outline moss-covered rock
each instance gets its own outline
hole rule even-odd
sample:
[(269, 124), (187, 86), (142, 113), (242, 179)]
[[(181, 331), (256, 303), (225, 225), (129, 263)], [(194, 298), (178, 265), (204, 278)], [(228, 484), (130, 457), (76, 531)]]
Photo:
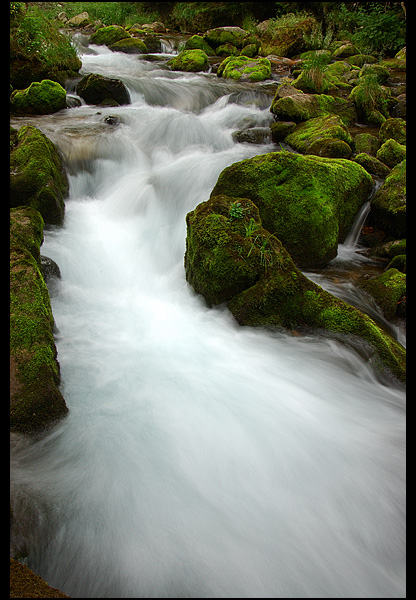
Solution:
[(406, 145), (400, 144), (394, 139), (389, 139), (383, 143), (379, 149), (376, 154), (377, 159), (381, 161), (389, 167), (391, 168), (402, 162), (406, 157)]
[(406, 123), (404, 119), (400, 118), (389, 118), (381, 125), (379, 132), (379, 136), (381, 143), (385, 142), (389, 139), (394, 139), (400, 144), (406, 144)]
[(246, 56), (229, 56), (221, 62), (218, 68), (217, 76), (242, 81), (260, 81), (271, 78), (271, 62), (266, 58), (252, 59)]
[(138, 38), (133, 38), (129, 37), (118, 41), (113, 44), (109, 45), (110, 50), (122, 52), (128, 54), (148, 54), (148, 49), (144, 41)]
[(250, 58), (254, 58), (258, 53), (259, 47), (256, 43), (252, 43), (243, 47), (241, 51), (241, 54)]
[(390, 172), (390, 168), (376, 158), (364, 152), (362, 152), (354, 157), (354, 161), (364, 167), (368, 173), (382, 177), (386, 177)]
[(377, 58), (371, 55), (363, 54), (359, 53), (361, 54), (357, 54), (347, 57), (344, 59), (346, 63), (352, 66), (355, 66), (362, 67), (366, 64), (372, 64), (377, 62)]
[(109, 99), (113, 100), (120, 105), (130, 104), (130, 97), (127, 89), (123, 83), (118, 79), (109, 78), (99, 74), (92, 73), (82, 78), (77, 85), (76, 90), (77, 94), (83, 98), (87, 104), (103, 104)]
[(32, 115), (52, 114), (67, 107), (66, 100), (66, 91), (59, 83), (45, 79), (40, 82), (32, 82), (29, 87), (23, 90), (16, 90), (12, 92), (10, 99), (10, 109), (13, 114), (22, 115)]
[(186, 41), (185, 46), (185, 50), (199, 49), (209, 56), (215, 55), (215, 51), (202, 36), (198, 35), (193, 35)]
[(350, 125), (355, 122), (356, 118), (355, 110), (353, 104), (342, 98), (335, 97), (324, 94), (315, 94), (297, 93), (281, 97), (277, 91), (270, 108), (271, 112), (277, 116), (279, 120), (298, 122), (330, 114), (335, 114), (339, 115), (345, 125)]
[(349, 57), (354, 56), (360, 53), (359, 49), (352, 43), (347, 41), (335, 49), (332, 54), (332, 57), (337, 60), (341, 59), (345, 59)]
[(360, 133), (355, 135), (354, 142), (354, 149), (357, 154), (366, 153), (374, 157), (380, 147), (380, 140), (375, 136), (369, 133)]
[(99, 45), (105, 45), (109, 46), (123, 39), (130, 37), (130, 35), (123, 27), (116, 25), (112, 25), (100, 28), (96, 32), (92, 34), (89, 40), (90, 44)]
[(325, 115), (327, 116), (318, 117), (311, 119), (303, 123), (299, 123), (294, 131), (285, 138), (285, 142), (301, 153), (322, 156), (326, 156), (332, 158), (350, 158), (351, 152), (352, 138), (347, 128), (343, 123), (340, 117), (336, 115)]
[(406, 294), (406, 274), (395, 268), (388, 268), (384, 273), (370, 279), (365, 279), (358, 282), (359, 286), (370, 294), (375, 300), (378, 306), (382, 309), (384, 316), (388, 319), (392, 319), (396, 314), (399, 302)]
[(33, 126), (22, 126), (15, 137), (15, 143), (10, 155), (10, 205), (14, 207), (25, 205), (31, 206), (39, 211), (46, 223), (59, 224), (63, 221), (64, 213), (64, 199), (67, 195), (69, 189), (67, 176), (60, 156), (56, 147), (43, 133)]
[(209, 64), (207, 54), (203, 50), (197, 49), (185, 50), (181, 52), (176, 56), (168, 61), (167, 65), (176, 71), (194, 72), (207, 71)]
[(378, 83), (373, 75), (367, 75), (359, 79), (359, 83), (354, 87), (349, 96), (349, 100), (353, 102), (356, 108), (358, 118), (360, 122), (378, 125), (382, 125), (385, 120), (389, 118), (389, 93)]
[(372, 187), (372, 177), (360, 166), (349, 160), (321, 158), (316, 156), (305, 156), (288, 152), (272, 152), (235, 163), (222, 171), (212, 192), (212, 196), (221, 195), (251, 199), (258, 207), (264, 227), (278, 237), (298, 265), (306, 266), (322, 265), (336, 256), (338, 243), (344, 239), (350, 228), (356, 214), (369, 195)]
[(247, 38), (247, 33), (243, 28), (231, 26), (229, 27), (220, 27), (208, 30), (204, 35), (203, 38), (212, 48), (217, 49), (218, 47), (228, 43), (240, 49), (245, 45), (245, 41)]
[(296, 129), (297, 124), (292, 121), (278, 121), (270, 124), (271, 135), (272, 141), (277, 143), (283, 140)]
[(187, 280), (197, 292), (203, 295), (209, 305), (227, 302), (228, 307), (240, 325), (297, 328), (310, 328), (324, 330), (338, 336), (363, 340), (368, 349), (368, 355), (382, 368), (403, 381), (405, 377), (405, 351), (398, 343), (387, 335), (367, 316), (333, 296), (305, 277), (298, 269), (278, 238), (264, 228), (256, 205), (247, 198), (241, 198), (212, 195), (208, 201), (197, 206), (195, 210), (187, 215), (187, 241), (185, 257), (185, 267)]
[(229, 43), (227, 43), (217, 47), (215, 53), (219, 56), (223, 57), (232, 56), (236, 56), (240, 55), (240, 53), (239, 49), (235, 46)]
[(406, 235), (406, 161), (395, 166), (385, 180), (382, 186), (375, 194), (371, 204), (372, 207), (370, 215), (371, 222), (388, 235), (395, 239), (404, 238)]
[(41, 431), (67, 413), (67, 408), (59, 388), (60, 377), (56, 349), (53, 336), (53, 319), (48, 292), (40, 268), (40, 247), (43, 237), (43, 219), (37, 211), (30, 207), (25, 206), (11, 209), (10, 280), (10, 379), (10, 425), (12, 430), (30, 433)]
[(315, 18), (311, 16), (295, 18), (291, 23), (290, 21), (282, 22), (280, 26), (275, 27), (271, 19), (266, 28), (261, 33), (261, 46), (258, 53), (263, 56), (267, 56), (271, 54), (290, 58), (303, 52), (308, 49), (307, 38), (312, 32), (317, 23)]
[(385, 67), (379, 64), (364, 64), (361, 69), (359, 77), (365, 77), (371, 74), (377, 82), (382, 85), (389, 79), (390, 75), (389, 70)]

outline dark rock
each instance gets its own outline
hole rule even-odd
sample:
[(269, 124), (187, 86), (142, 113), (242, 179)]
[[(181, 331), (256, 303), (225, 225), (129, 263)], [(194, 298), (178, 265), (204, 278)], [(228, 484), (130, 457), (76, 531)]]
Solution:
[(108, 78), (98, 74), (89, 74), (82, 79), (77, 85), (76, 90), (77, 94), (83, 98), (87, 104), (102, 104), (104, 100), (111, 99), (115, 101), (120, 105), (130, 104), (130, 97), (127, 89), (123, 83), (118, 79)]

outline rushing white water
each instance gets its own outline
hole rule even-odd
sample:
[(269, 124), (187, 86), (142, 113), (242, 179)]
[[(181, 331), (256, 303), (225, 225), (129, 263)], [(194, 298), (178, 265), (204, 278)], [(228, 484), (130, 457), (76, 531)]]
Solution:
[[(201, 597), (235, 598), (334, 597), (404, 598), (404, 433), (404, 391), (381, 381), (363, 358), (337, 341), (313, 336), (302, 337), (238, 327), (225, 307), (209, 309), (184, 281), (185, 214), (208, 197), (222, 169), (231, 163), (273, 148), (233, 143), (231, 132), (247, 125), (267, 125), (270, 115), (251, 86), (221, 83), (213, 76), (169, 73), (149, 62), (103, 50), (83, 56), (83, 69), (123, 78), (130, 89), (132, 105), (108, 109), (84, 106), (39, 119), (36, 124), (57, 143), (66, 157), (71, 178), (64, 227), (46, 231), (43, 253), (58, 262), (63, 277), (50, 285), (64, 393), (70, 412), (48, 435), (32, 443), (16, 437), (12, 457), (12, 503), (28, 552), (28, 564), (52, 585), (78, 598)], [(111, 114), (121, 118), (119, 126), (104, 125), (103, 118)]]

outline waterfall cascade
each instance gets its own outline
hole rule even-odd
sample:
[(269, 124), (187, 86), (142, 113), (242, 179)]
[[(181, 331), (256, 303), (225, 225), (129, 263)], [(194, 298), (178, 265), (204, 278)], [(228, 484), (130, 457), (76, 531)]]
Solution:
[[(231, 132), (250, 126), (267, 126), (270, 121), (267, 86), (227, 82), (208, 74), (173, 73), (163, 68), (163, 62), (148, 61), (97, 47), (84, 47), (82, 73), (95, 72), (121, 78), (129, 89), (132, 105), (108, 108), (83, 105), (31, 120), (58, 145), (65, 158), (71, 182), (64, 227), (47, 229), (42, 253), (57, 261), (63, 277), (50, 284), (64, 394), (70, 414), (42, 439), (30, 442), (15, 435), (12, 456), (12, 494), (14, 509), (28, 553), (28, 565), (51, 584), (73, 597), (88, 598), (219, 598), (340, 597), (405, 598), (404, 573), (404, 392), (380, 379), (356, 352), (331, 339), (238, 327), (225, 307), (209, 309), (185, 282), (183, 263), (186, 236), (185, 215), (208, 197), (221, 171), (233, 162), (275, 149), (272, 145), (235, 144)], [(118, 117), (115, 125), (105, 121), (109, 115)]]

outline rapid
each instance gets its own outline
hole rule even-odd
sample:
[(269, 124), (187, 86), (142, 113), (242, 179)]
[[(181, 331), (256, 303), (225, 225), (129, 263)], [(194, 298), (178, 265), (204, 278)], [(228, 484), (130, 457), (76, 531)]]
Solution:
[(11, 456), (11, 489), (14, 514), (22, 529), (12, 533), (27, 550), (26, 564), (53, 586), (76, 598), (405, 598), (405, 392), (393, 383), (382, 379), (359, 353), (331, 338), (239, 327), (225, 306), (209, 308), (184, 280), (185, 214), (208, 198), (222, 169), (234, 162), (277, 149), (275, 145), (235, 144), (232, 132), (250, 126), (269, 126), (270, 84), (241, 84), (218, 79), (214, 74), (174, 73), (163, 67), (168, 55), (155, 55), (156, 61), (83, 44), (82, 74), (93, 72), (122, 79), (130, 93), (132, 104), (118, 107), (74, 106), (54, 115), (21, 119), (37, 126), (61, 149), (71, 183), (63, 227), (48, 227), (41, 252), (58, 263), (62, 277), (49, 282), (63, 392), (70, 414), (38, 440), (14, 434)]

